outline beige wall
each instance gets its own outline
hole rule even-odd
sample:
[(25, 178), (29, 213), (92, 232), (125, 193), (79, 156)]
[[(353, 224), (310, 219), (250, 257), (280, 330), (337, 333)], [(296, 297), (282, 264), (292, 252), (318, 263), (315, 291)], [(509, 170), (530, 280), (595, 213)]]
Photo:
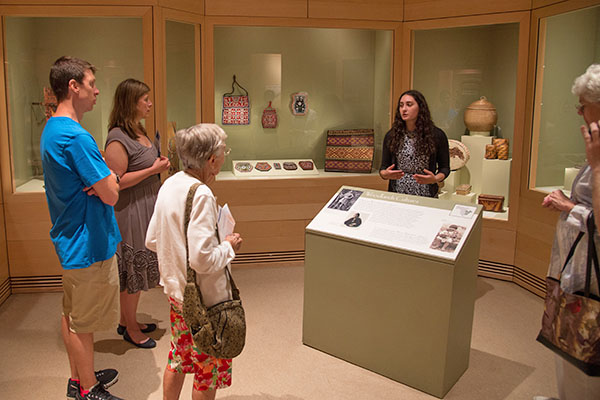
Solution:
[(175, 122), (178, 130), (196, 124), (196, 90), (195, 81), (201, 77), (195, 77), (195, 29), (193, 24), (182, 23), (173, 21), (166, 21), (166, 74), (167, 96), (167, 120)]
[[(323, 168), (326, 131), (331, 129), (374, 128), (377, 123), (376, 143), (381, 143), (383, 135), (389, 128), (389, 122), (384, 122), (389, 106), (374, 110), (375, 94), (379, 97), (375, 105), (378, 106), (390, 96), (382, 87), (390, 87), (391, 54), (382, 54), (381, 47), (385, 45), (390, 50), (392, 32), (382, 33), (378, 36), (374, 30), (302, 28), (282, 28), (216, 27), (215, 32), (215, 121), (221, 122), (222, 95), (231, 91), (232, 77), (235, 73), (239, 83), (249, 92), (251, 109), (250, 126), (224, 126), (229, 136), (228, 143), (232, 149), (231, 159), (259, 159), (312, 158), (319, 168)], [(303, 91), (308, 93), (308, 114), (304, 116), (293, 116), (290, 109), (291, 93)], [(263, 129), (261, 123), (262, 112), (271, 100), (277, 111), (279, 124), (276, 129)], [(227, 163), (224, 169), (231, 169), (231, 164)], [(385, 56), (377, 59), (376, 54)]]

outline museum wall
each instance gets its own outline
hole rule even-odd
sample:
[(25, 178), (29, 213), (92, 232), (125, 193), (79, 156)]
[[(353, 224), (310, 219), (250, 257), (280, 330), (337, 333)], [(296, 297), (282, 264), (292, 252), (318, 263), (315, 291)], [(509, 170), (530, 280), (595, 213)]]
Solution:
[(167, 95), (167, 120), (171, 122), (175, 122), (177, 129), (188, 127), (194, 125), (196, 121), (196, 104), (195, 91), (189, 88), (196, 81), (195, 72), (195, 29), (193, 24), (189, 24), (172, 21), (166, 21), (165, 35)]
[[(232, 79), (235, 74), (237, 82), (248, 91), (250, 100), (250, 125), (224, 126), (228, 134), (228, 145), (233, 149), (229, 159), (238, 160), (301, 158), (314, 159), (317, 168), (324, 169), (326, 131), (330, 129), (374, 129), (377, 120), (379, 129), (374, 130), (379, 155), (383, 136), (389, 127), (388, 119), (390, 90), (382, 90), (383, 86), (390, 87), (392, 31), (380, 32), (372, 30), (262, 27), (235, 27), (227, 26), (215, 28), (215, 90), (214, 95), (215, 111), (214, 120), (221, 124), (223, 94), (232, 92)], [(308, 111), (306, 116), (294, 116), (290, 110), (291, 94), (306, 91)], [(273, 129), (264, 129), (261, 123), (262, 113), (269, 103), (277, 110), (278, 126)], [(232, 170), (231, 162), (224, 164), (223, 170)], [(236, 94), (242, 93), (241, 89), (236, 88)], [(380, 155), (374, 159), (377, 166)]]
[[(258, 3), (248, 0), (3, 0), (0, 9), (3, 20), (5, 50), (2, 79), (10, 104), (0, 98), (0, 106), (10, 111), (10, 128), (4, 111), (0, 111), (0, 156), (3, 184), (2, 223), (7, 237), (0, 237), (0, 302), (3, 277), (8, 276), (8, 264), (13, 288), (27, 280), (20, 290), (57, 288), (60, 283), (60, 269), (48, 236), (49, 218), (41, 183), (34, 193), (15, 193), (13, 189), (34, 177), (31, 160), (39, 128), (33, 127), (30, 103), (39, 101), (49, 68), (58, 53), (77, 49), (77, 56), (90, 59), (99, 67), (98, 82), (101, 93), (94, 111), (85, 115), (84, 123), (102, 147), (115, 86), (126, 77), (141, 79), (157, 71), (149, 83), (166, 81), (165, 95), (154, 100), (155, 107), (180, 128), (201, 121), (219, 121), (222, 95), (230, 90), (232, 74), (250, 92), (254, 124), (248, 129), (228, 126), (229, 144), (240, 158), (309, 156), (322, 166), (324, 154), (324, 135), (327, 129), (373, 127), (377, 136), (373, 174), (353, 174), (295, 179), (219, 180), (213, 188), (221, 203), (229, 201), (246, 240), (240, 263), (302, 261), (304, 245), (304, 227), (341, 184), (384, 190), (388, 183), (376, 176), (382, 137), (390, 126), (398, 95), (404, 88), (404, 75), (413, 61), (419, 59), (419, 70), (414, 71), (414, 87), (421, 89), (430, 101), (436, 120), (444, 119), (441, 84), (449, 71), (461, 70), (461, 60), (475, 63), (484, 72), (475, 95), (486, 95), (497, 107), (502, 136), (512, 138), (515, 143), (531, 134), (530, 126), (523, 130), (514, 102), (516, 93), (535, 86), (535, 73), (521, 81), (514, 67), (519, 51), (537, 46), (533, 40), (522, 44), (516, 23), (506, 23), (506, 14), (517, 10), (533, 16), (532, 8), (562, 7), (581, 8), (594, 3), (588, 0), (513, 0), (501, 2), (470, 0), (377, 0), (373, 2), (349, 0), (274, 0)], [(523, 161), (517, 185), (521, 192), (515, 209), (516, 221), (483, 221), (481, 261), (517, 267), (543, 283), (556, 217), (539, 207), (540, 196), (526, 187), (528, 165)], [(583, 32), (595, 45), (557, 41), (556, 60), (560, 60), (560, 48), (598, 56), (599, 34), (597, 15), (569, 16), (577, 27), (594, 25)], [(314, 114), (303, 120), (290, 118), (289, 92), (308, 90)], [(431, 22), (436, 28), (416, 35), (414, 53), (404, 58), (403, 21)], [(267, 133), (260, 126), (260, 114), (270, 99), (275, 101), (283, 127)], [(161, 20), (165, 10), (192, 10), (198, 17), (198, 25)], [(105, 16), (67, 19), (76, 34), (54, 29), (64, 14), (76, 16), (90, 12)], [(575, 116), (553, 129), (577, 136), (580, 120)], [(190, 82), (201, 77), (202, 91), (215, 86), (203, 100), (191, 89)], [(452, 16), (466, 27), (447, 31), (439, 28)], [(518, 162), (529, 158), (529, 149), (511, 148), (512, 156)], [(450, 137), (457, 137), (465, 130), (458, 115), (456, 126), (447, 125)], [(272, 67), (280, 69), (275, 81), (265, 80), (260, 72)], [(478, 31), (471, 21), (484, 15), (491, 22)], [(154, 26), (139, 18), (144, 7), (150, 11)], [(441, 33), (454, 50), (440, 46), (435, 37)], [(117, 19), (106, 15), (119, 15), (121, 8), (133, 7)], [(2, 249), (7, 251), (9, 262), (4, 268)], [(560, 106), (572, 111), (571, 98)], [(32, 14), (26, 5), (42, 5)], [(200, 118), (198, 99), (204, 110), (211, 109)], [(565, 97), (571, 88), (556, 87)], [(573, 154), (581, 153), (581, 147), (573, 143)], [(90, 45), (78, 45), (84, 34)], [(535, 63), (535, 50), (525, 63)], [(546, 77), (559, 73), (559, 68), (548, 71)], [(203, 29), (200, 43), (197, 28), (201, 24)], [(264, 88), (279, 85), (271, 94)], [(94, 5), (84, 10), (72, 5)], [(571, 60), (582, 66), (591, 61)], [(157, 43), (164, 41), (164, 55)], [(200, 50), (204, 58), (196, 65)], [(150, 122), (163, 127), (163, 120)], [(48, 12), (51, 18), (36, 18)], [(166, 29), (155, 29), (164, 21)], [(227, 25), (213, 22), (227, 19)]]

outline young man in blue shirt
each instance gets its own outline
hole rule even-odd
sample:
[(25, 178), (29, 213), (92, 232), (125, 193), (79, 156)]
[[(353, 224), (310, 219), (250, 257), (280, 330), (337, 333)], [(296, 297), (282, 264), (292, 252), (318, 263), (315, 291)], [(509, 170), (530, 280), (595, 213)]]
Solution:
[(117, 381), (118, 374), (116, 370), (110, 369), (94, 372), (94, 351), (93, 332), (112, 328), (118, 319), (118, 273), (114, 254), (121, 239), (115, 218), (113, 206), (118, 200), (118, 177), (106, 165), (94, 139), (80, 124), (84, 113), (93, 110), (99, 90), (95, 86), (95, 67), (86, 61), (70, 57), (61, 57), (53, 65), (50, 72), (50, 83), (58, 102), (56, 113), (48, 121), (41, 136), (41, 149), (46, 195), (52, 223), (50, 234), (63, 269), (63, 313), (61, 325), (62, 334), (69, 358), (71, 373), (67, 389), (67, 397), (73, 399), (88, 399), (119, 400), (105, 389)]

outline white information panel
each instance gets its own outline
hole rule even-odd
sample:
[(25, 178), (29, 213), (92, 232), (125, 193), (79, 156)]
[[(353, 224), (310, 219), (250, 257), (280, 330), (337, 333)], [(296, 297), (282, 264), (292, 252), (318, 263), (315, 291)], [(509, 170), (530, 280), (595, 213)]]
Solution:
[[(329, 201), (310, 223), (306, 230), (333, 235), (450, 260), (455, 260), (475, 222), (482, 206), (457, 204), (446, 201), (373, 190), (343, 186)], [(438, 204), (439, 208), (431, 205)]]

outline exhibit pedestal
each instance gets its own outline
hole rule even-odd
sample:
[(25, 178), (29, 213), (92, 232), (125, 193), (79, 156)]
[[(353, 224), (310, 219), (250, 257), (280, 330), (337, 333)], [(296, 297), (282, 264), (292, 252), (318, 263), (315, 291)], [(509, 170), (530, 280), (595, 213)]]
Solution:
[[(305, 261), (303, 343), (317, 349), (438, 397), (443, 398), (469, 366), (469, 360), (481, 230), (481, 206), (473, 207), (477, 211), (473, 216), (472, 226), (454, 260), (445, 260), (437, 257), (319, 232), (307, 227), (305, 238)], [(405, 196), (410, 203), (448, 209), (449, 214), (454, 204), (443, 200)]]

